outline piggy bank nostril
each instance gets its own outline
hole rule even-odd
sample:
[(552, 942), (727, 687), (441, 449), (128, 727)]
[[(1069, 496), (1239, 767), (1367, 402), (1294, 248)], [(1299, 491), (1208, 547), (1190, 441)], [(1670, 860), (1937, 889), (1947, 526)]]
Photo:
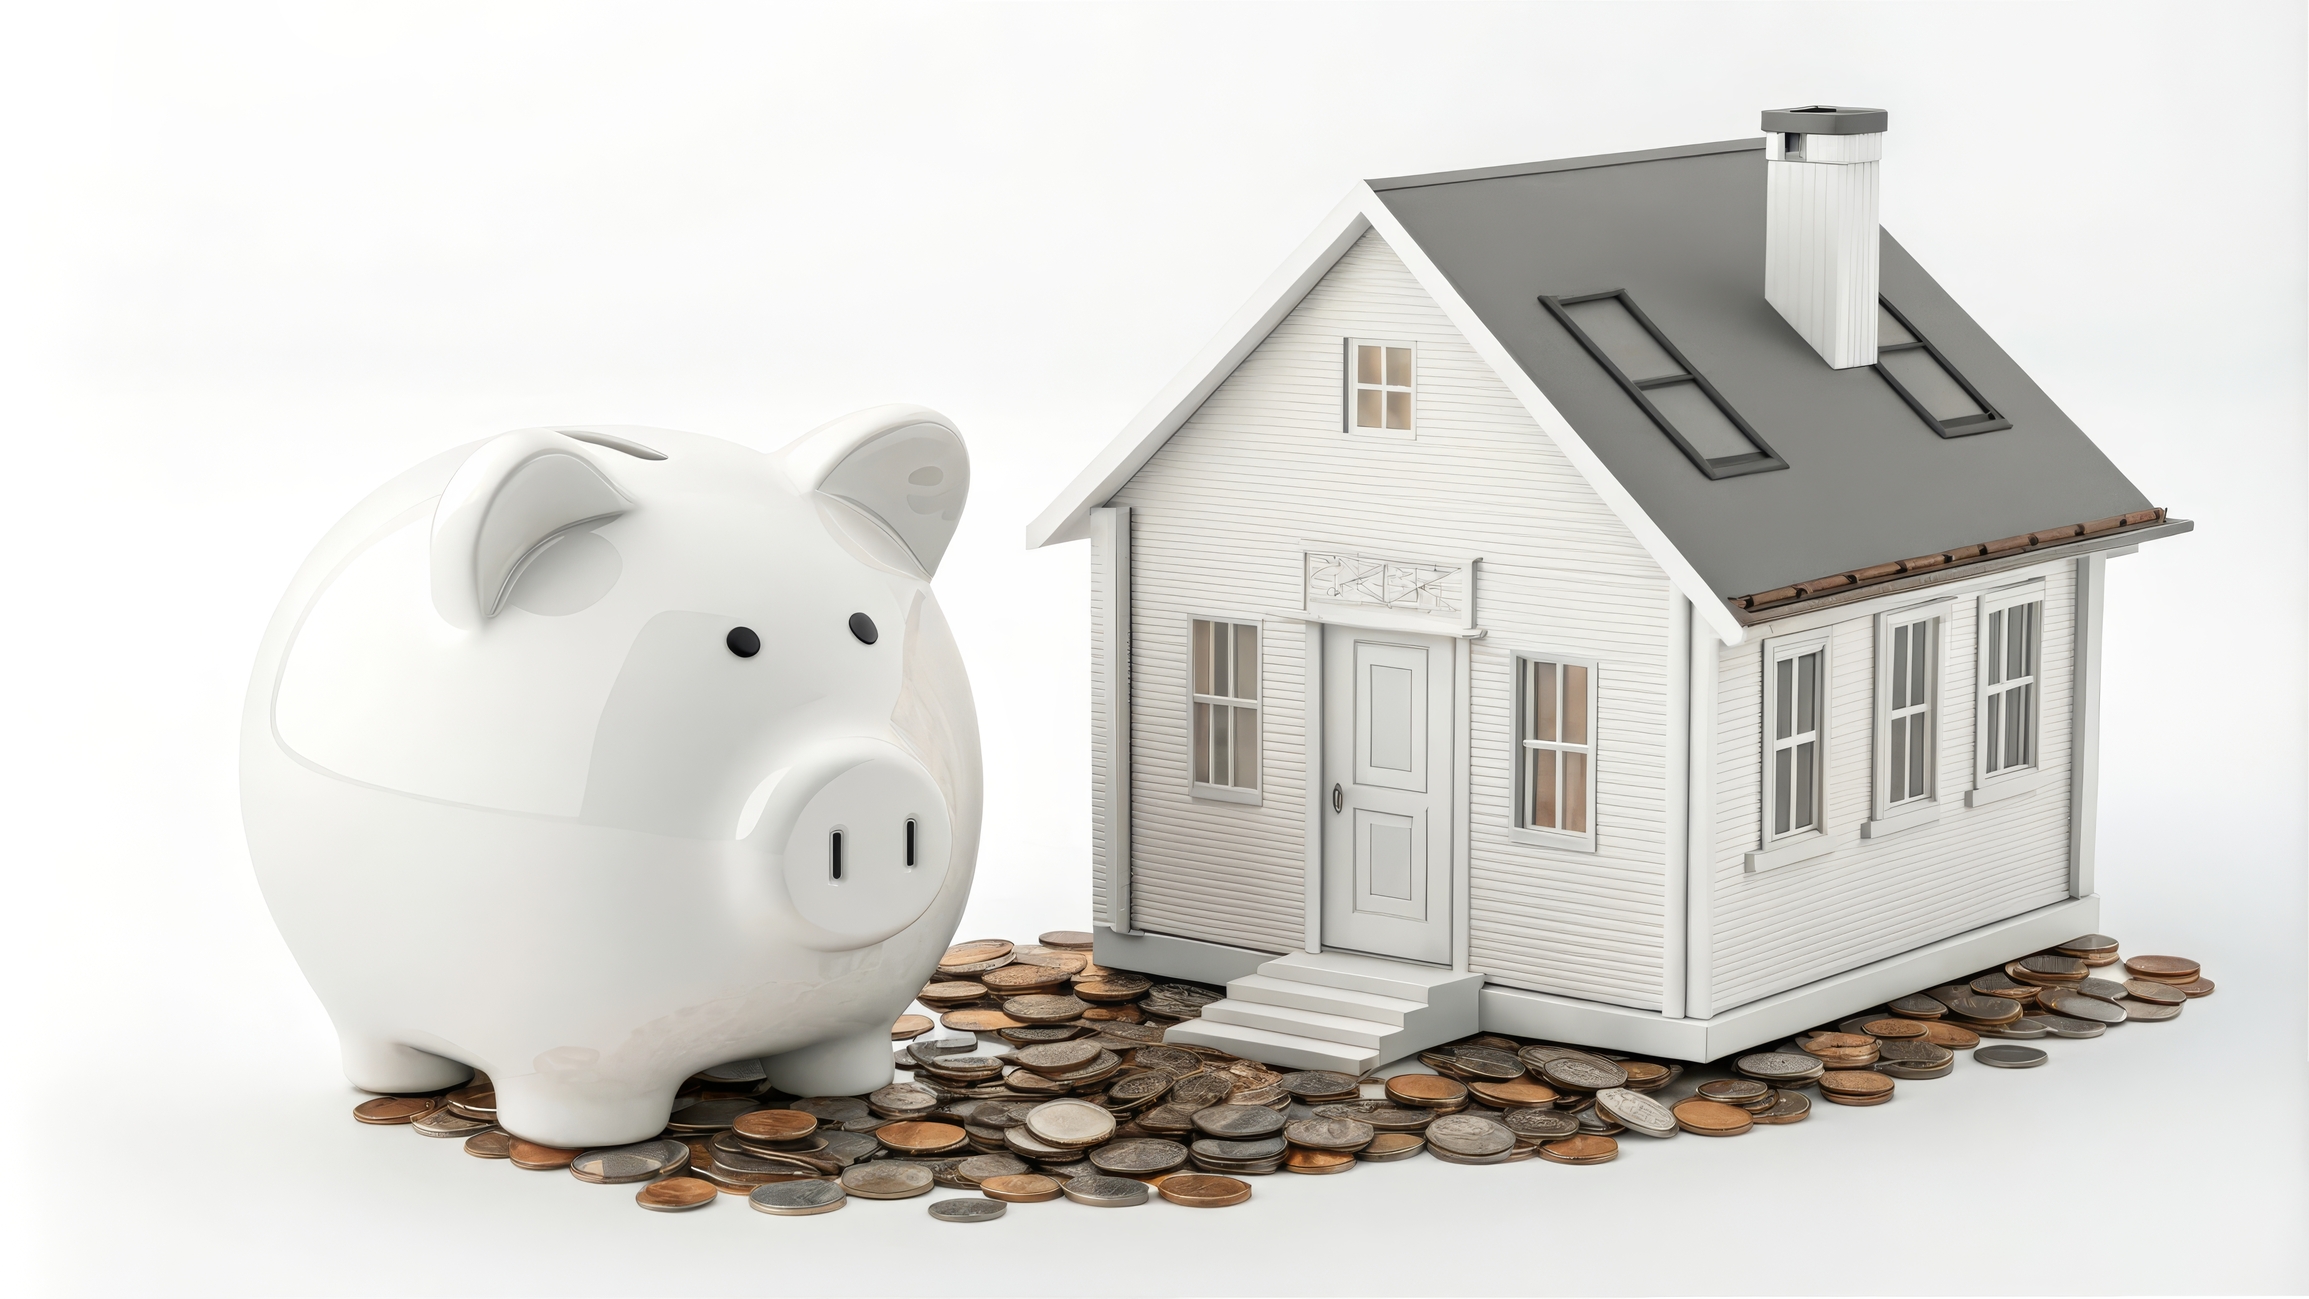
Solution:
[(748, 627), (741, 626), (732, 629), (726, 636), (726, 644), (729, 650), (738, 657), (747, 658), (755, 656), (762, 646), (759, 635)]

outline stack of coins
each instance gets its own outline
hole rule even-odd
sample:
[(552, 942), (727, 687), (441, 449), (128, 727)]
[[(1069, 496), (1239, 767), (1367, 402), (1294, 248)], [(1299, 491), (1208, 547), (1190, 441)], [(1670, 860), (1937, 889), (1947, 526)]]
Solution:
[(1801, 1050), (1821, 1062), (1825, 1071), (1864, 1070), (1874, 1065), (1879, 1058), (1880, 1048), (1877, 1038), (1864, 1034), (1830, 1031), (1814, 1033), (1800, 1041)]

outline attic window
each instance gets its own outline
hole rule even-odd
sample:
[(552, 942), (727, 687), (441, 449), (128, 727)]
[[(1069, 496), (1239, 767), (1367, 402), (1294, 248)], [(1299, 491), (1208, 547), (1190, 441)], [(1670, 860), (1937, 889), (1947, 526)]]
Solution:
[(1346, 348), (1346, 422), (1349, 433), (1407, 438), (1414, 436), (1416, 349), (1412, 343), (1349, 339)]
[(1874, 368), (1906, 403), (1943, 438), (1954, 438), (2009, 428), (2011, 424), (1889, 302), (1880, 298), (1878, 360)]
[(1785, 468), (1784, 462), (1656, 327), (1622, 289), (1571, 297), (1540, 296), (1539, 301), (1559, 320), (1688, 459), (1712, 480)]

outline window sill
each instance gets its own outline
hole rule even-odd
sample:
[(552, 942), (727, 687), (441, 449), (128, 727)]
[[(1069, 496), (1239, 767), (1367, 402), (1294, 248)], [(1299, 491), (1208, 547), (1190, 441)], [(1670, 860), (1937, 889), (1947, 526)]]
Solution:
[(2029, 773), (1996, 778), (1967, 792), (1965, 804), (1969, 807), (1977, 807), (2032, 793), (2057, 779), (2059, 772), (2041, 768)]
[(1260, 791), (1256, 790), (1196, 783), (1191, 785), (1189, 791), (1190, 798), (1200, 801), (1218, 802), (1241, 805), (1259, 806), (1262, 802)]
[(1510, 842), (1523, 846), (1538, 847), (1591, 853), (1597, 850), (1594, 835), (1541, 830), (1511, 825), (1508, 830)]
[(1885, 816), (1865, 822), (1861, 828), (1861, 839), (1873, 841), (1915, 828), (1936, 823), (1941, 817), (1941, 804), (1935, 801), (1912, 807), (1902, 807)]
[(1848, 836), (1831, 836), (1822, 831), (1810, 835), (1767, 850), (1750, 852), (1745, 855), (1745, 869), (1751, 874), (1797, 864), (1829, 854), (1851, 843)]

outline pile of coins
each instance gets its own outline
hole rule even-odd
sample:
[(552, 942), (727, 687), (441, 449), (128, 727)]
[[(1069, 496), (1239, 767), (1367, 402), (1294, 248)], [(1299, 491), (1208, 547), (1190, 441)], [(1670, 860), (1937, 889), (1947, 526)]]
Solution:
[(1226, 1207), (1251, 1198), (1250, 1178), (1284, 1172), (1318, 1176), (1425, 1155), (1442, 1162), (1600, 1164), (1617, 1158), (1620, 1135), (1729, 1137), (1806, 1119), (1815, 1094), (1830, 1104), (1864, 1107), (1890, 1102), (1897, 1082), (1947, 1077), (1962, 1050), (1992, 1068), (2032, 1068), (2049, 1058), (2038, 1048), (1982, 1039), (2096, 1038), (2115, 1023), (2168, 1020), (2214, 988), (2194, 961), (2161, 955), (2122, 959), (2115, 939), (2094, 934), (1739, 1056), (1724, 1075), (1683, 1083), (1684, 1064), (1484, 1033), (1419, 1053), (1425, 1070), (1361, 1076), (1325, 1070), (1281, 1071), (1210, 1048), (1164, 1042), (1163, 1031), (1222, 996), (1221, 990), (1095, 966), (1087, 933), (1057, 932), (1030, 946), (985, 939), (951, 947), (919, 1000), (938, 1015), (905, 1014), (892, 1027), (901, 1079), (862, 1097), (790, 1097), (774, 1090), (760, 1060), (731, 1061), (690, 1078), (658, 1138), (603, 1150), (556, 1149), (519, 1139), (496, 1125), (494, 1092), (485, 1076), (441, 1094), (375, 1097), (355, 1107), (357, 1120), (461, 1139), (468, 1154), (605, 1185), (640, 1184), (635, 1202), (652, 1211), (687, 1211), (735, 1194), (766, 1215), (805, 1216), (838, 1210), (851, 1199), (898, 1200), (946, 1189), (977, 1193), (930, 1204), (936, 1220), (977, 1223), (1002, 1216), (1009, 1206), (1066, 1199), (1096, 1207), (1131, 1207), (1159, 1197), (1189, 1207)]

